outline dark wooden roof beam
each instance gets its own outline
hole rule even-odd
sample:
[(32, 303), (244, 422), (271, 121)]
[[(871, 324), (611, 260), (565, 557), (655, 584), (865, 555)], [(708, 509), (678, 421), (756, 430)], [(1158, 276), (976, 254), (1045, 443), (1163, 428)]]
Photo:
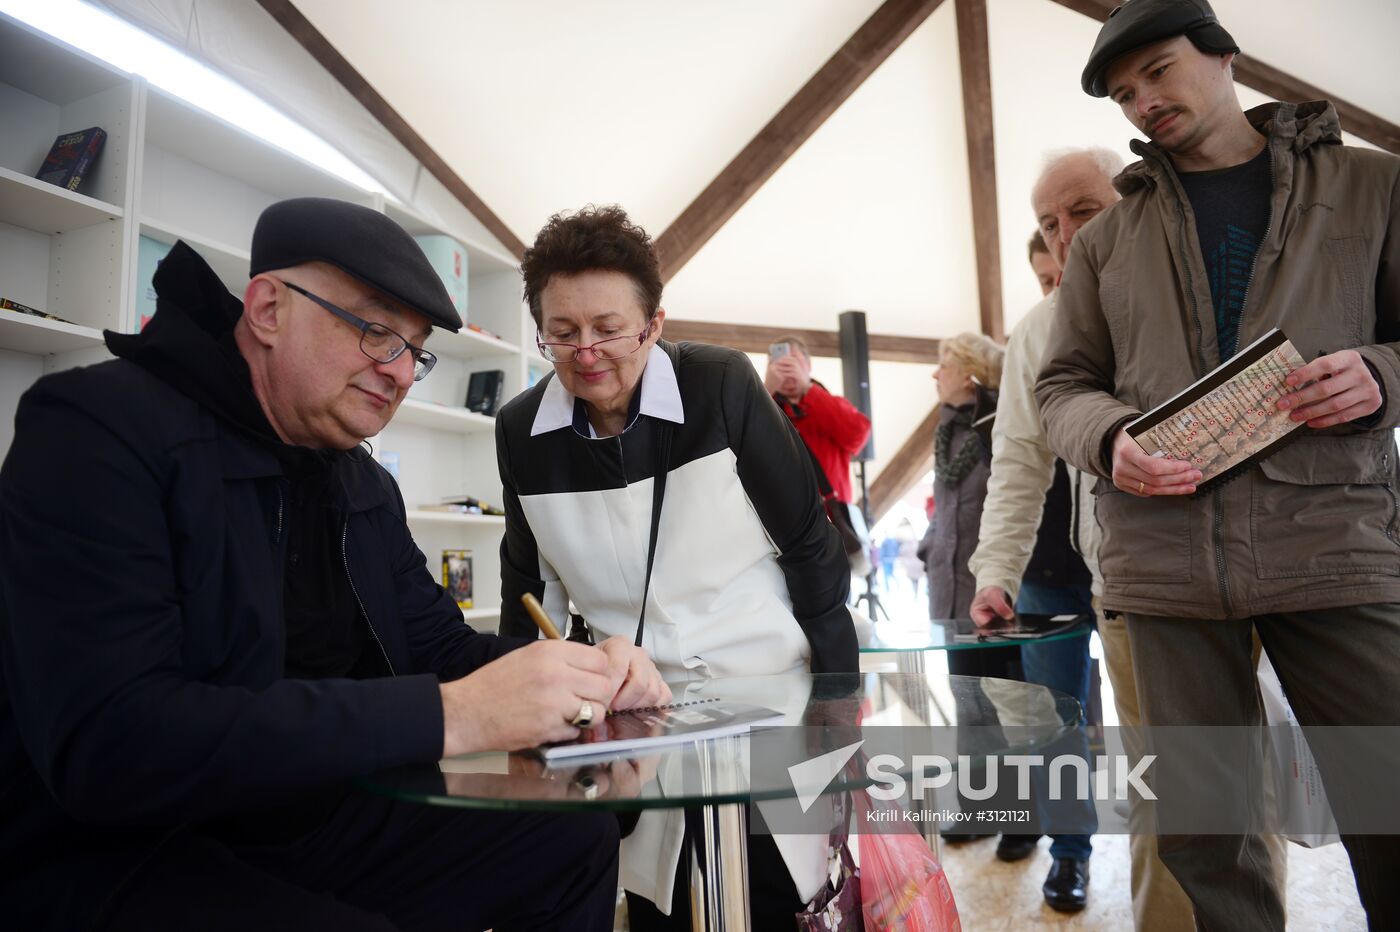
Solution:
[(289, 0), (256, 0), (259, 4), (300, 44), (426, 168), (514, 256), (521, 259), (526, 247), (399, 113), (394, 109)]
[[(782, 336), (796, 335), (806, 343), (813, 357), (840, 357), (839, 333), (835, 331), (692, 321), (667, 317), (664, 326), (664, 338), (674, 341), (688, 340), (725, 346), (745, 352), (766, 353), (769, 346)], [(868, 339), (871, 360), (927, 364), (938, 363), (939, 339), (869, 334)]]
[(870, 508), (869, 513), (872, 526), (901, 498), (932, 469), (935, 433), (939, 420), (940, 407), (936, 402), (932, 409), (900, 447), (869, 486), (868, 493)]
[(872, 15), (723, 170), (656, 240), (663, 281), (669, 281), (774, 173), (943, 1), (939, 0), (886, 0)]
[(955, 0), (966, 144), (967, 149), (981, 326), (982, 332), (1001, 343), (1005, 338), (999, 242), (992, 98), (986, 0)]

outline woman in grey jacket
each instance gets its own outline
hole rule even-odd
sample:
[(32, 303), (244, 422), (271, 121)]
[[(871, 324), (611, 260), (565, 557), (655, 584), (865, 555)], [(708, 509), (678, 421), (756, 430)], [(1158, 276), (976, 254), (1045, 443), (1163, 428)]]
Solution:
[(942, 406), (935, 444), (934, 514), (919, 549), (928, 577), (931, 619), (968, 618), (976, 584), (967, 564), (976, 547), (991, 461), (990, 429), (995, 410), (1004, 350), (982, 334), (964, 333), (942, 343), (939, 367), (934, 376)]

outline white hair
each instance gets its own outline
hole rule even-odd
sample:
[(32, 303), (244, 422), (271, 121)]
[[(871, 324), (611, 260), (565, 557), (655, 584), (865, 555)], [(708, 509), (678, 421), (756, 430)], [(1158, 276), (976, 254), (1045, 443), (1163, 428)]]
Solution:
[(1124, 160), (1116, 151), (1103, 147), (1087, 147), (1060, 149), (1047, 153), (1040, 173), (1032, 190), (1036, 190), (1050, 173), (1070, 162), (1087, 159), (1110, 181), (1120, 173), (1125, 166)]

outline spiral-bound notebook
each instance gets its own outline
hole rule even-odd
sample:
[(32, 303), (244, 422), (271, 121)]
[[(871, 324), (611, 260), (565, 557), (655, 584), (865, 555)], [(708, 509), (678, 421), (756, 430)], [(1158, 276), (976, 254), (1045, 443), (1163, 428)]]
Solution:
[(1195, 494), (1199, 495), (1233, 479), (1295, 438), (1303, 422), (1291, 421), (1290, 412), (1277, 409), (1277, 399), (1293, 390), (1284, 383), (1286, 376), (1306, 363), (1282, 331), (1275, 327), (1220, 366), (1161, 405), (1126, 425), (1127, 434), (1150, 456), (1166, 456), (1194, 464), (1204, 474)]
[(784, 717), (782, 713), (763, 707), (711, 698), (661, 706), (632, 709), (609, 713), (602, 722), (582, 732), (579, 738), (570, 742), (542, 747), (538, 750), (547, 762), (587, 756), (623, 755), (643, 752), (664, 746), (742, 734), (756, 727), (782, 724)]

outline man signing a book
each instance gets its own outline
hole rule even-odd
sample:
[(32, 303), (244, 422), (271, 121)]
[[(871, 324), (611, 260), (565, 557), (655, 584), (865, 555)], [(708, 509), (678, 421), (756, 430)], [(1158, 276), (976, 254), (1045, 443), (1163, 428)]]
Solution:
[[(1400, 229), (1400, 158), (1342, 145), (1337, 113), (1328, 102), (1269, 104), (1243, 112), (1231, 77), (1237, 47), (1204, 0), (1133, 0), (1117, 9), (1102, 28), (1082, 76), (1086, 93), (1111, 99), (1148, 141), (1131, 144), (1141, 158), (1114, 181), (1124, 200), (1083, 227), (1070, 248), (1054, 323), (1036, 392), (1052, 450), (1096, 476), (1105, 609), (1126, 616), (1144, 721), (1149, 725), (1251, 725), (1259, 721), (1250, 632), (1257, 632), (1302, 725), (1400, 725), (1400, 535), (1396, 529), (1397, 463), (1393, 430), (1400, 422)], [(1282, 329), (1309, 363), (1293, 372), (1278, 406), (1304, 425), (1296, 440), (1229, 483), (1195, 496), (1200, 472), (1189, 463), (1145, 456), (1121, 428), (1167, 400), (1271, 328)], [(1282, 929), (1284, 904), (1260, 835), (1164, 837), (1159, 853), (1187, 892), (1202, 928)], [(1400, 928), (1400, 837), (1344, 833), (1372, 928)], [(1345, 804), (1333, 787), (1349, 766), (1365, 769), (1376, 764), (1318, 757), (1339, 821)]]
[(20, 400), (13, 443), (0, 477), (0, 863), (0, 913), (17, 929), (611, 929), (617, 883), (618, 826), (611, 813), (542, 814), (435, 809), (372, 794), (352, 781), (376, 771), (482, 750), (513, 750), (572, 738), (608, 708), (653, 704), (670, 696), (648, 657), (624, 638), (595, 647), (479, 635), (433, 576), (408, 530), (400, 489), (360, 444), (388, 424), (409, 389), (436, 361), (423, 346), (435, 329), (462, 326), (441, 282), (410, 235), (380, 212), (340, 201), (304, 197), (267, 207), (252, 236), (250, 283), (239, 301), (194, 251), (178, 243), (155, 275), (159, 312), (141, 334), (106, 334), (115, 360), (43, 377)]

